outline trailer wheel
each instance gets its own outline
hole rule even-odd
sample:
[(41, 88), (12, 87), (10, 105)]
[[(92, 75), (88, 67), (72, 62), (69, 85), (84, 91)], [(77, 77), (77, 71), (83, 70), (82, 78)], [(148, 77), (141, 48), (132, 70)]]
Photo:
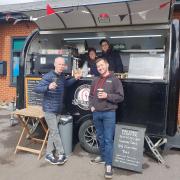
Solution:
[(81, 124), (81, 125), (79, 129), (79, 131), (78, 135), (80, 144), (84, 150), (85, 149), (87, 152), (97, 154), (99, 153), (98, 144), (96, 137), (96, 133), (95, 128), (92, 122), (93, 121), (89, 119), (85, 121)]

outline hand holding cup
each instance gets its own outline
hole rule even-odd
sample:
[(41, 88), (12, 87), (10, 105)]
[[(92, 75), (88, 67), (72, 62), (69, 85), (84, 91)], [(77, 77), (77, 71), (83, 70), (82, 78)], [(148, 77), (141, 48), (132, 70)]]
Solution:
[(98, 90), (97, 88), (97, 93), (98, 91), (97, 95), (99, 99), (106, 99), (107, 98), (107, 94), (104, 90), (104, 89), (99, 88)]
[(53, 77), (53, 82), (49, 84), (49, 89), (52, 90), (56, 89), (57, 85), (58, 78), (56, 76), (54, 79)]

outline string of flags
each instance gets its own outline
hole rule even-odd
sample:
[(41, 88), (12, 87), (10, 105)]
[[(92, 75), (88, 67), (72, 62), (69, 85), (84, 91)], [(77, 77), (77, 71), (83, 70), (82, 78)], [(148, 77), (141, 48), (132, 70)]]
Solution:
[[(144, 20), (146, 20), (147, 15), (149, 12), (154, 10), (157, 9), (161, 10), (167, 7), (170, 3), (170, 1), (166, 1), (168, 2), (161, 3), (158, 7), (156, 7), (149, 9), (137, 12), (123, 14), (119, 14), (109, 15), (109, 14), (104, 12), (99, 14), (98, 15), (98, 21), (101, 23), (106, 22), (110, 22), (110, 17), (117, 16), (119, 17), (120, 21), (122, 21), (124, 20), (126, 16), (138, 15)], [(46, 7), (46, 14), (42, 16), (37, 17), (33, 17), (20, 19), (18, 17), (18, 19), (13, 17), (9, 14), (6, 15), (6, 21), (8, 21), (10, 19), (14, 19), (14, 23), (12, 24), (16, 24), (21, 21), (36, 21), (42, 18), (44, 18), (48, 16), (54, 15), (54, 14), (56, 15), (60, 13), (67, 14), (72, 12), (76, 9), (74, 8), (69, 9), (66, 11), (62, 10), (60, 11), (56, 11), (52, 8), (50, 4), (47, 4)], [(88, 11), (80, 11), (83, 13), (91, 13)], [(77, 9), (78, 11), (78, 8)]]
[[(161, 9), (159, 10), (166, 8), (170, 3), (170, 1), (163, 3), (158, 6), (160, 7), (156, 7), (151, 9), (146, 10), (133, 13), (129, 14), (128, 13), (126, 14), (121, 14), (111, 15), (111, 17), (115, 16), (119, 16), (121, 21), (123, 21), (125, 17), (129, 15), (133, 15), (137, 14), (144, 20), (146, 20), (146, 17), (148, 13), (149, 12), (155, 9)], [(62, 12), (62, 13), (66, 13), (62, 11), (55, 12), (55, 10), (49, 5), (51, 4), (47, 4), (46, 9), (46, 15), (44, 16), (38, 17), (40, 18), (50, 15)], [(99, 21), (101, 19), (109, 19), (110, 22), (110, 17), (108, 13), (100, 13), (98, 17)], [(69, 12), (71, 12), (74, 10), (72, 9), (73, 10)], [(83, 12), (86, 13), (88, 12)]]

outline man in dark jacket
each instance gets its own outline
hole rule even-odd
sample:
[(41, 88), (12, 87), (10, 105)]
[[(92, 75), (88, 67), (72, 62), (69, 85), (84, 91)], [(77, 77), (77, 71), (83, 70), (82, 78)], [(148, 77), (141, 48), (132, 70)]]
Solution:
[(97, 138), (99, 143), (99, 146), (101, 157), (96, 158), (94, 161), (98, 163), (99, 162), (100, 163), (105, 162), (105, 178), (112, 178), (112, 165), (113, 143), (113, 139), (115, 130), (116, 114), (115, 112), (118, 106), (118, 103), (123, 101), (124, 97), (123, 89), (121, 81), (113, 75), (114, 74), (109, 71), (109, 65), (107, 61), (103, 58), (99, 58), (96, 62), (98, 72), (100, 73), (100, 77), (95, 77), (92, 83), (89, 98), (90, 108), (93, 113), (93, 122), (95, 126)]
[[(65, 63), (64, 58), (60, 57), (57, 57), (54, 62), (55, 70), (51, 71), (43, 76), (41, 81), (39, 83), (35, 88), (34, 91), (37, 93), (41, 93), (44, 95), (43, 100), (43, 110), (45, 113), (45, 119), (48, 125), (49, 130), (49, 134), (47, 147), (45, 160), (51, 163), (52, 164), (63, 164), (67, 161), (61, 139), (58, 127), (58, 117), (61, 113), (63, 105), (64, 88), (67, 86), (71, 85), (76, 81), (74, 78), (67, 80), (65, 78), (65, 74), (64, 76), (63, 72), (65, 68)], [(55, 158), (53, 152), (55, 149), (57, 154), (58, 158)], [(76, 74), (76, 79), (80, 78), (79, 74)]]
[(108, 40), (107, 39), (103, 39), (100, 41), (100, 45), (102, 50), (102, 57), (106, 59), (107, 59), (107, 60), (109, 64), (109, 70), (114, 72), (115, 73), (122, 73), (123, 71), (123, 66), (121, 58), (119, 54), (119, 52), (115, 51), (111, 48)]

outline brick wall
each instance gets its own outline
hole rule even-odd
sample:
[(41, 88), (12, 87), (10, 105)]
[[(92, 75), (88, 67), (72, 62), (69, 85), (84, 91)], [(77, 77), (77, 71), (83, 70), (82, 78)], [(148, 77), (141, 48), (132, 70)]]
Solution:
[(7, 76), (0, 76), (0, 101), (4, 101), (9, 102), (13, 100), (13, 99), (16, 95), (16, 88), (10, 86), (10, 69), (11, 51), (11, 41), (13, 37), (25, 37), (29, 35), (35, 28), (37, 28), (35, 24), (31, 23), (20, 23), (15, 25), (9, 24), (0, 24), (0, 60), (4, 60), (7, 61)]
[(175, 12), (173, 16), (174, 20), (176, 17), (176, 19), (180, 19), (180, 12)]

